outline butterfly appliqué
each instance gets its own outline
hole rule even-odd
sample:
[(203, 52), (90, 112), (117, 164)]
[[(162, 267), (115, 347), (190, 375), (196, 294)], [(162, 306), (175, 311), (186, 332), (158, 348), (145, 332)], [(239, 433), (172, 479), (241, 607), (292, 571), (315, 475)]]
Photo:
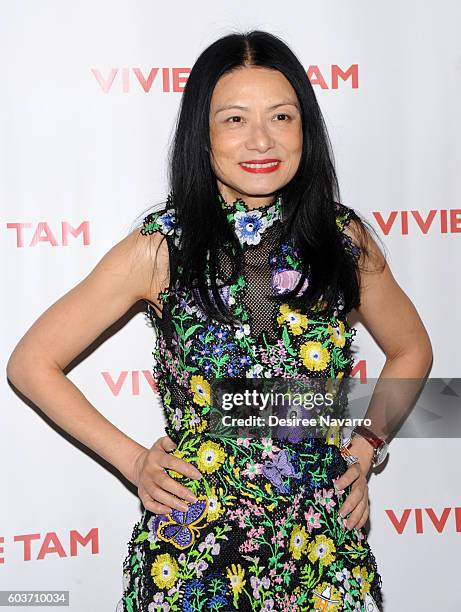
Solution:
[(284, 493), (286, 493), (290, 490), (283, 484), (282, 479), (283, 476), (293, 477), (298, 479), (301, 478), (301, 473), (296, 473), (293, 465), (289, 462), (287, 451), (284, 449), (276, 456), (274, 461), (266, 461), (262, 469), (262, 473), (268, 478), (273, 485), (277, 487), (278, 491)]
[(160, 524), (157, 529), (157, 536), (161, 539), (172, 544), (177, 548), (182, 550), (189, 547), (195, 542), (195, 538), (199, 533), (200, 528), (197, 526), (207, 514), (209, 501), (207, 496), (199, 497), (197, 501), (190, 504), (188, 510), (184, 512), (176, 509), (174, 509), (168, 514), (169, 520)]

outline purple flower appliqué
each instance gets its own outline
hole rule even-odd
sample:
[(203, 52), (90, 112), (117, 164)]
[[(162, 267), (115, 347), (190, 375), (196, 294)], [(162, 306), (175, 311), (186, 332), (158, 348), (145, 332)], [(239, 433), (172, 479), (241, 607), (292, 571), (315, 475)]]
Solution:
[[(294, 289), (302, 274), (299, 271), (291, 269), (281, 269), (272, 271), (272, 286), (275, 292), (280, 295), (284, 294)], [(306, 278), (301, 289), (297, 294), (298, 297), (303, 293), (308, 286), (308, 279)]]

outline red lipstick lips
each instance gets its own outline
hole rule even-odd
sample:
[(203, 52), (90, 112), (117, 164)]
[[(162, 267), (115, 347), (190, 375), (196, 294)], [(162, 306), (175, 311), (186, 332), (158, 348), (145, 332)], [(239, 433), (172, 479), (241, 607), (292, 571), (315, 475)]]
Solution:
[(280, 165), (280, 160), (271, 158), (270, 159), (252, 160), (247, 160), (239, 164), (242, 168), (244, 170), (251, 173), (265, 173), (272, 172), (278, 169)]

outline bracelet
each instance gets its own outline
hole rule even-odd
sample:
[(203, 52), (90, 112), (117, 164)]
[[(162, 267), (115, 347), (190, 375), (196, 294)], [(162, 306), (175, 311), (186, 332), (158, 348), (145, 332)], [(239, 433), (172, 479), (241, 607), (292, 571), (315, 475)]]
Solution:
[(350, 466), (356, 463), (360, 463), (360, 462), (359, 458), (353, 455), (347, 447), (348, 446), (342, 446), (341, 445), (340, 450), (342, 456), (345, 460), (348, 466)]

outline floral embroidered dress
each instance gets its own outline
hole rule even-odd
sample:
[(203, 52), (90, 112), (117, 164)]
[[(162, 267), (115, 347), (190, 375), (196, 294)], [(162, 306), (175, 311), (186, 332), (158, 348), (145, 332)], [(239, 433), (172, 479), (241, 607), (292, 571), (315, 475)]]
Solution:
[[(297, 284), (300, 265), (296, 249), (280, 240), (283, 221), (281, 195), (270, 204), (250, 210), (240, 198), (230, 205), (220, 196), (219, 202), (244, 249), (243, 271), (232, 284), (226, 284), (226, 261), (222, 261), (221, 295), (242, 323), (236, 327), (209, 319), (180, 280), (160, 293), (162, 313), (161, 319), (147, 301), (147, 312), (155, 332), (154, 371), (163, 407), (167, 433), (178, 445), (172, 454), (194, 464), (203, 475), (203, 479), (190, 479), (170, 469), (166, 472), (196, 494), (197, 502), (188, 502), (188, 512), (173, 511), (168, 515), (157, 515), (145, 509), (133, 532), (123, 566), (124, 592), (117, 609), (122, 612), (221, 611), (309, 612), (319, 610), (352, 612), (382, 610), (381, 580), (373, 554), (362, 529), (347, 530), (338, 510), (352, 487), (336, 492), (334, 482), (348, 467), (340, 451), (340, 437), (336, 429), (326, 431), (325, 435), (291, 441), (286, 439), (214, 436), (210, 426), (210, 380), (218, 378), (338, 379), (349, 375), (353, 366), (351, 346), (356, 330), (348, 325), (341, 294), (329, 315), (316, 306), (306, 312), (264, 298), (269, 293), (282, 295)], [(164, 209), (145, 216), (140, 233), (147, 238), (156, 231), (166, 235), (172, 270), (181, 232), (170, 195)], [(336, 203), (336, 223), (346, 249), (356, 258), (359, 250), (342, 230), (356, 213), (350, 208)]]

